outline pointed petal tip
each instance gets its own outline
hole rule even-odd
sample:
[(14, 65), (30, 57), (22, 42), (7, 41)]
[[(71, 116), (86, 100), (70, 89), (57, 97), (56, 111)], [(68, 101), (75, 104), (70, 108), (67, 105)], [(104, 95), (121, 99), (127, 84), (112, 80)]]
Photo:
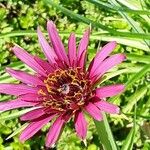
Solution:
[(54, 26), (55, 28), (55, 25), (52, 20), (48, 20), (47, 23), (47, 27), (51, 27)]
[(36, 31), (38, 35), (41, 33), (41, 30), (39, 26), (38, 26)]
[(107, 113), (114, 114), (119, 114), (120, 112), (120, 108), (116, 105), (112, 104), (112, 108), (111, 107), (110, 105), (110, 109), (112, 109), (112, 111), (113, 112), (109, 112)]
[(16, 73), (14, 72), (18, 70), (15, 70), (9, 67), (7, 67), (6, 66), (5, 71), (10, 74), (11, 73)]
[(77, 58), (76, 53), (76, 38), (75, 33), (72, 32), (69, 37), (68, 44), (68, 57), (70, 64), (71, 67), (75, 67), (76, 65), (76, 58), (77, 60), (76, 56)]
[(91, 28), (89, 27), (84, 31), (90, 33), (91, 32)]
[(123, 84), (116, 84), (112, 85), (105, 86), (108, 87), (110, 86), (111, 88), (111, 86), (115, 88), (114, 89), (118, 90), (119, 92), (120, 93), (125, 90), (125, 85)]
[(57, 145), (54, 143), (55, 144), (51, 144), (45, 143), (46, 148), (53, 148)]
[(43, 34), (41, 30), (40, 26), (38, 26), (36, 32), (37, 30), (38, 37), (42, 36), (40, 35), (42, 34), (43, 36)]
[(14, 52), (17, 50), (18, 46), (16, 45), (10, 49)]
[(96, 95), (97, 96), (100, 98), (102, 98), (111, 97), (117, 95), (123, 92), (125, 88), (126, 87), (122, 84), (117, 84), (113, 85), (103, 86), (99, 88), (98, 87), (95, 91), (97, 92), (95, 93)]
[(70, 37), (73, 36), (75, 36), (75, 33), (73, 31), (70, 35)]
[(6, 67), (5, 70), (5, 71), (9, 73), (11, 70), (11, 68), (10, 67)]
[(58, 139), (60, 135), (62, 130), (65, 123), (63, 119), (62, 120), (62, 116), (61, 116), (59, 117), (58, 117), (50, 128), (49, 132), (47, 133), (46, 140), (46, 144), (45, 142), (46, 147), (52, 147), (52, 145), (54, 145)]
[(118, 90), (118, 94), (122, 93), (125, 89), (125, 85), (123, 84), (116, 84), (116, 90)]
[[(121, 61), (125, 61), (127, 58), (125, 54), (124, 53), (120, 53), (119, 55), (118, 53), (118, 59), (123, 60)], [(117, 55), (117, 54), (116, 53), (116, 55)]]
[(14, 52), (19, 50), (17, 49), (23, 49), (17, 44), (16, 44), (10, 49)]
[(11, 73), (14, 73), (14, 70), (12, 68), (8, 67), (6, 67), (5, 70), (7, 73), (11, 75)]
[(120, 112), (120, 108), (118, 107), (116, 107), (116, 114), (119, 114)]
[(91, 28), (89, 27), (85, 30), (84, 34), (86, 35), (87, 33), (88, 40), (91, 32)]
[(39, 25), (37, 28), (37, 31), (41, 30)]
[(49, 145), (47, 143), (44, 145), (48, 148), (54, 148), (56, 145), (55, 144)]
[(57, 56), (58, 56), (58, 60), (59, 59), (67, 64), (69, 64), (69, 62), (66, 52), (65, 48), (62, 42), (61, 37), (60, 37), (57, 29), (55, 24), (51, 21), (48, 21), (47, 24), (47, 28), (48, 34), (52, 44), (53, 49), (54, 49)]
[(109, 43), (113, 50), (114, 49), (115, 49), (117, 45), (117, 42), (116, 41), (112, 41), (108, 43), (108, 45)]
[(25, 141), (24, 138), (20, 135), (19, 137), (19, 141), (22, 143), (26, 142)]
[(87, 122), (84, 116), (83, 112), (76, 112), (75, 117), (75, 129), (77, 134), (80, 139), (84, 140), (86, 138), (87, 132)]
[(109, 43), (116, 45), (117, 45), (117, 42), (115, 41), (110, 41)]
[(43, 34), (39, 26), (37, 28), (38, 40)]
[(110, 114), (119, 114), (120, 112), (120, 108), (116, 105), (108, 102), (104, 100), (101, 100), (93, 103), (98, 107), (100, 111), (106, 112)]
[(127, 58), (127, 57), (124, 53), (123, 56), (125, 61)]
[(119, 84), (121, 91), (121, 92), (125, 90), (125, 85), (123, 84)]

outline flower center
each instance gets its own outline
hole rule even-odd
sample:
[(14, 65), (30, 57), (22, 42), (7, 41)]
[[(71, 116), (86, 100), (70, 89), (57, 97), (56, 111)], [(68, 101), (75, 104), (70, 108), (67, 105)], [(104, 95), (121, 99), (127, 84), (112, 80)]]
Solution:
[(69, 84), (64, 84), (61, 86), (61, 90), (62, 94), (68, 94), (70, 89), (70, 88)]
[(42, 96), (43, 101), (43, 105), (46, 107), (48, 107), (54, 110), (63, 111), (70, 109), (73, 110), (77, 110), (88, 102), (87, 100), (92, 96), (92, 88), (90, 80), (87, 78), (86, 73), (85, 73), (78, 67), (79, 68), (72, 69), (72, 68), (65, 70), (60, 69), (55, 71), (55, 72), (49, 74), (47, 79), (45, 80), (44, 81), (46, 89), (41, 89), (39, 92), (40, 97)]

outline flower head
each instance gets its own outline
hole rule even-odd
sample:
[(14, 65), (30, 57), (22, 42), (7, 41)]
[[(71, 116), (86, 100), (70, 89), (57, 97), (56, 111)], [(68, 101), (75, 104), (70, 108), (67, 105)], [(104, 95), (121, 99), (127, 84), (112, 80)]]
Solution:
[(100, 121), (103, 119), (101, 113), (102, 111), (113, 114), (119, 113), (119, 109), (117, 106), (106, 101), (105, 98), (113, 96), (123, 91), (124, 87), (122, 84), (99, 87), (95, 87), (105, 73), (114, 66), (122, 62), (125, 58), (125, 54), (117, 54), (110, 56), (109, 55), (116, 46), (116, 42), (111, 42), (104, 46), (94, 57), (87, 70), (86, 67), (86, 59), (90, 30), (86, 30), (80, 42), (77, 51), (76, 48), (76, 38), (73, 33), (70, 35), (68, 43), (68, 54), (67, 54), (59, 36), (56, 28), (52, 21), (48, 21), (47, 28), (51, 42), (51, 47), (48, 43), (39, 28), (37, 30), (39, 42), (44, 53), (47, 59), (47, 61), (35, 56), (30, 55), (24, 50), (18, 46), (13, 47), (13, 51), (19, 59), (30, 67), (36, 72), (34, 75), (21, 71), (8, 68), (6, 70), (10, 75), (21, 81), (21, 84), (0, 84), (0, 93), (13, 95), (17, 97), (15, 100), (0, 103), (0, 112), (23, 107), (33, 107), (34, 109), (21, 116), (21, 121), (28, 121), (29, 125), (25, 129), (20, 136), (20, 141), (25, 141), (30, 138), (35, 134), (46, 124), (52, 120), (54, 121), (47, 134), (46, 139), (46, 146), (50, 147), (55, 144), (64, 126), (69, 120), (70, 118), (74, 117), (74, 123), (77, 134), (82, 140), (85, 139), (87, 130), (87, 123), (84, 115), (84, 111), (86, 112), (96, 120)]

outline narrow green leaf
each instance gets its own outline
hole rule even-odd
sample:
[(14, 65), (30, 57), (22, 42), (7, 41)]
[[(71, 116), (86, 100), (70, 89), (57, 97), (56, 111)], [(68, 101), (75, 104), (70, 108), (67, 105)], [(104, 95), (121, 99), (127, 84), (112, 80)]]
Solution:
[(68, 9), (67, 9), (64, 7), (57, 4), (50, 0), (44, 0), (45, 4), (49, 4), (59, 10), (66, 15), (70, 17), (79, 21), (81, 21), (89, 25), (91, 24), (93, 27), (100, 28), (104, 30), (109, 32), (109, 33), (113, 35), (126, 37), (130, 37), (138, 39), (150, 39), (150, 34), (135, 33), (125, 32), (120, 32), (101, 24), (91, 20), (78, 14), (76, 14), (72, 11)]
[(141, 67), (137, 66), (138, 67), (131, 67), (124, 69), (116, 70), (105, 74), (102, 79), (100, 83), (102, 83), (112, 78), (122, 74), (129, 73), (135, 73), (139, 72), (139, 71)]
[[(125, 90), (126, 90), (130, 87), (137, 81), (145, 75), (150, 69), (150, 64), (149, 64), (147, 65), (146, 65), (137, 73), (132, 76), (132, 78), (127, 81), (125, 85), (126, 86)], [(115, 102), (113, 101), (117, 100), (117, 97), (118, 99), (120, 95), (116, 95), (118, 96), (115, 96), (111, 98), (108, 99), (109, 102)]]
[(0, 34), (0, 38), (11, 37), (22, 36), (26, 35), (24, 36), (35, 36), (36, 35), (37, 37), (37, 33), (33, 30), (34, 31), (30, 30), (25, 30), (27, 31), (21, 30), (17, 30), (19, 31), (13, 31), (8, 33), (4, 33)]
[(29, 124), (30, 123), (26, 123), (24, 124), (18, 128), (16, 129), (15, 130), (12, 134), (7, 137), (6, 140), (8, 140), (18, 134), (26, 128)]
[[(150, 96), (144, 105), (144, 107), (142, 107), (142, 110), (141, 108), (139, 114), (142, 115), (146, 116), (144, 115), (148, 116), (146, 115), (149, 114), (150, 102)], [(150, 114), (149, 117), (150, 119)]]
[[(140, 40), (129, 38), (121, 37), (123, 38), (118, 37), (114, 35), (113, 36), (111, 35), (105, 35), (109, 33), (107, 32), (101, 32), (95, 33), (93, 32), (91, 36), (90, 34), (90, 40), (94, 40), (109, 41), (116, 41), (118, 43), (132, 47), (144, 50), (145, 51), (150, 51), (150, 50), (144, 42), (143, 44), (141, 38)], [(9, 37), (24, 36), (37, 36), (37, 33), (34, 31), (28, 30), (26, 31), (20, 30), (18, 31), (13, 31), (10, 33), (1, 34), (0, 37), (0, 38), (4, 38), (5, 41), (5, 37)], [(60, 32), (59, 34), (62, 36), (67, 36), (67, 38), (70, 34), (70, 32)], [(82, 36), (82, 34), (80, 33), (76, 33), (76, 36), (81, 38)], [(46, 31), (42, 32), (46, 35), (47, 35), (47, 32)], [(4, 68), (2, 67), (1, 69), (0, 67), (0, 71)]]
[(126, 89), (131, 86), (133, 85), (133, 83), (137, 81), (145, 75), (150, 69), (150, 64), (146, 65), (137, 73), (138, 74), (133, 75), (131, 79), (126, 82)]
[(139, 55), (128, 53), (126, 53), (126, 55), (128, 59), (129, 60), (133, 61), (140, 62), (148, 64), (150, 64), (150, 56), (146, 55)]
[[(34, 108), (29, 108), (16, 112), (12, 113), (5, 115), (7, 114), (1, 114), (0, 119), (1, 121), (13, 119), (19, 117), (24, 114), (37, 108), (38, 107)], [(4, 113), (2, 112), (0, 112), (0, 113)]]
[(126, 8), (120, 7), (115, 6), (115, 7), (105, 2), (104, 2), (97, 0), (85, 0), (87, 1), (94, 4), (99, 7), (101, 7), (108, 10), (109, 9), (116, 11), (126, 12), (134, 14), (138, 14), (142, 15), (146, 14), (144, 15), (150, 15), (150, 11), (148, 10), (140, 10), (136, 9), (136, 10)]
[(101, 142), (104, 147), (105, 150), (115, 150), (119, 149), (117, 147), (111, 131), (107, 118), (104, 112), (103, 115), (103, 121), (98, 121), (94, 120), (96, 128), (97, 128), (97, 133), (98, 131), (99, 138)]
[(125, 113), (130, 112), (135, 104), (144, 96), (147, 91), (147, 86), (146, 86), (142, 87), (142, 88), (137, 90), (131, 97), (127, 98), (128, 99), (128, 103), (126, 104), (122, 110), (124, 114)]
[(125, 141), (124, 142), (122, 147), (121, 150), (132, 150), (133, 148), (133, 147), (135, 136), (139, 128), (140, 127), (136, 125), (136, 110), (137, 108), (135, 103), (134, 115), (133, 124), (133, 126), (128, 135)]
[[(137, 114), (137, 117), (147, 119), (145, 120), (150, 120), (150, 115), (145, 115)], [(134, 113), (130, 112), (132, 113), (124, 113), (124, 115), (129, 116), (134, 116)]]
[[(137, 22), (132, 19), (128, 14), (124, 12), (118, 11), (119, 14), (126, 20), (129, 25), (133, 28), (134, 32), (139, 33), (144, 33), (144, 30), (139, 26)], [(120, 6), (117, 2), (116, 0), (110, 0), (112, 5), (115, 6)], [(144, 40), (144, 41), (146, 44), (149, 49), (149, 47), (150, 43), (148, 41)]]
[[(142, 43), (142, 40), (138, 40), (130, 38), (125, 38), (123, 37), (121, 38), (114, 35), (113, 36), (111, 35), (105, 35), (109, 33), (107, 32), (101, 32), (95, 33), (93, 32), (91, 36), (90, 34), (90, 40), (94, 40), (109, 41), (116, 41), (118, 43), (132, 47), (140, 49), (147, 51), (150, 51), (150, 50), (145, 43)], [(17, 31), (13, 31), (10, 33), (1, 34), (0, 37), (1, 39), (2, 37), (5, 41), (5, 37), (9, 37), (24, 36), (37, 36), (37, 33), (34, 31), (28, 30), (26, 31), (21, 30)], [(59, 34), (62, 36), (66, 36), (68, 37), (70, 33), (68, 32), (60, 32)], [(78, 37), (82, 37), (82, 34), (80, 33), (76, 33), (77, 38)], [(47, 32), (46, 31), (42, 32), (47, 35)], [(4, 68), (0, 68), (1, 71)]]
[[(136, 10), (141, 9), (143, 9), (142, 6), (141, 2), (144, 2), (144, 1), (139, 2), (141, 1), (135, 0), (116, 0), (124, 6), (130, 9), (131, 9), (136, 12)], [(150, 23), (150, 19), (148, 15), (150, 14), (148, 14), (142, 15), (142, 12), (137, 13), (144, 19), (145, 19), (145, 20), (149, 25)], [(150, 12), (149, 10), (142, 10), (145, 11), (149, 11)]]
[(134, 10), (137, 9), (142, 9), (140, 4), (138, 0), (127, 0), (121, 1), (123, 0), (116, 0), (125, 6), (129, 8)]
[[(144, 40), (140, 40), (128, 38), (123, 37), (121, 38), (113, 35), (113, 36), (108, 35), (104, 35), (100, 33), (94, 33), (90, 36), (90, 40), (95, 40), (93, 39), (104, 41), (116, 41), (118, 43), (128, 46), (144, 50), (144, 51), (148, 51), (149, 52), (150, 50), (148, 46), (142, 41)], [(79, 36), (78, 32), (77, 35), (78, 36)]]
[(133, 126), (129, 133), (125, 141), (124, 140), (123, 147), (122, 146), (121, 150), (132, 150), (133, 146), (133, 144), (134, 138), (133, 138), (135, 134), (135, 129)]

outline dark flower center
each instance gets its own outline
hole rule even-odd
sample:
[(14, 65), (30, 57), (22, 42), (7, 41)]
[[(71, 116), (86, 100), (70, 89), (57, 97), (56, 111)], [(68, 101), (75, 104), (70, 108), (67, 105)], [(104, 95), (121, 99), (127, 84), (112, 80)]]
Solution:
[(75, 69), (72, 69), (72, 68), (65, 70), (59, 69), (54, 72), (49, 74), (47, 79), (45, 80), (44, 81), (46, 88), (39, 91), (40, 96), (42, 96), (43, 100), (43, 104), (45, 107), (49, 107), (54, 110), (63, 111), (70, 109), (72, 110), (76, 110), (80, 108), (88, 102), (88, 100), (92, 95), (92, 88), (90, 80), (87, 77), (86, 73), (84, 73), (79, 67)]
[(69, 84), (64, 84), (61, 86), (61, 90), (62, 94), (68, 94), (70, 90), (70, 88)]

